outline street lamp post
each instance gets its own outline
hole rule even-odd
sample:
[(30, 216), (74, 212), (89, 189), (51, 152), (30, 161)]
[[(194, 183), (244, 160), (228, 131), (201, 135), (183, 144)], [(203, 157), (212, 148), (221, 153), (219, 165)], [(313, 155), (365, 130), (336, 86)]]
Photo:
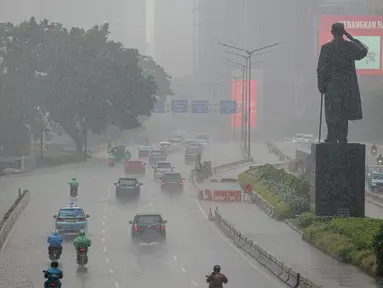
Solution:
[(247, 57), (243, 55), (241, 56), (246, 57), (246, 58), (248, 66), (248, 119), (248, 130), (247, 145), (248, 157), (252, 156), (251, 155), (251, 143), (250, 145), (251, 139), (250, 131), (251, 125), (251, 65), (252, 55), (256, 52), (270, 48), (278, 45), (282, 42), (279, 42), (259, 48), (250, 51), (248, 50), (233, 46), (229, 45), (219, 42), (219, 44), (225, 47), (241, 51), (246, 53)]

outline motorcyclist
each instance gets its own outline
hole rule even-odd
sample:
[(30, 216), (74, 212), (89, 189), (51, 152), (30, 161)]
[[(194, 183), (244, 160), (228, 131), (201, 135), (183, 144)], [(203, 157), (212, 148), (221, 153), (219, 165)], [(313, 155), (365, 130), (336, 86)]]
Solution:
[(377, 162), (383, 162), (383, 158), (382, 154), (379, 154), (378, 159), (377, 157)]
[(48, 249), (50, 255), (53, 249), (58, 249), (60, 256), (62, 252), (62, 248), (63, 238), (61, 235), (60, 236), (57, 230), (53, 230), (52, 234), (47, 237), (47, 243), (49, 244)]
[(70, 187), (70, 191), (71, 197), (76, 197), (78, 193), (79, 183), (75, 177), (73, 177), (71, 181), (72, 182), (69, 182)]
[(44, 276), (47, 280), (45, 281), (44, 286), (46, 288), (48, 288), (50, 283), (57, 283), (57, 284), (59, 288), (61, 287), (61, 283), (60, 279), (64, 278), (63, 277), (63, 273), (62, 270), (58, 268), (58, 262), (56, 261), (52, 261), (51, 264), (51, 268), (50, 268), (46, 271), (44, 271)]
[(213, 268), (213, 272), (208, 276), (207, 277), (206, 282), (209, 283), (209, 288), (222, 288), (223, 286), (223, 284), (227, 284), (228, 282), (228, 281), (227, 277), (223, 274), (220, 273), (221, 269), (222, 268), (218, 265), (215, 265)]
[(131, 158), (131, 154), (129, 150), (127, 149), (124, 155), (125, 160), (130, 160)]
[(73, 240), (73, 244), (77, 252), (77, 255), (78, 257), (79, 249), (81, 249), (81, 248), (86, 250), (86, 252), (88, 252), (88, 248), (91, 247), (92, 242), (91, 241), (88, 237), (87, 238), (84, 231), (80, 231), (79, 236)]

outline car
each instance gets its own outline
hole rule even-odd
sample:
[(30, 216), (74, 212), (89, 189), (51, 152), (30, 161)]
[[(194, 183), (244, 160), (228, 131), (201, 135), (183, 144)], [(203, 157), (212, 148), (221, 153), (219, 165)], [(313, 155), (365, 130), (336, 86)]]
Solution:
[(159, 150), (160, 150), (166, 153), (171, 152), (169, 151), (173, 150), (172, 144), (169, 142), (160, 142), (157, 146)]
[(132, 174), (141, 175), (146, 173), (146, 163), (145, 163), (141, 160), (126, 160), (124, 164), (125, 173), (128, 174)]
[(183, 143), (181, 138), (173, 137), (174, 138), (170, 137), (169, 140), (169, 141), (173, 147), (174, 150), (179, 150), (181, 148), (182, 144)]
[(205, 133), (202, 133), (198, 134), (195, 138), (198, 140), (204, 140), (208, 143), (210, 143), (211, 140), (209, 134)]
[(124, 178), (119, 178), (117, 182), (114, 183), (114, 184), (116, 188), (116, 197), (128, 197), (132, 196), (137, 198), (140, 197), (142, 183), (136, 178), (131, 177), (128, 177)]
[(138, 158), (140, 159), (144, 159), (149, 157), (150, 153), (152, 150), (152, 146), (140, 146), (138, 149)]
[(167, 157), (166, 153), (160, 150), (152, 150), (149, 155), (149, 163), (153, 168), (153, 165), (157, 163), (159, 161), (166, 161)]
[(90, 218), (90, 215), (84, 213), (84, 210), (73, 203), (69, 203), (68, 206), (60, 208), (57, 215), (52, 216), (55, 220), (55, 229), (61, 234), (78, 234), (83, 229), (87, 233), (87, 219)]
[(186, 131), (182, 130), (175, 130), (177, 131), (173, 131), (170, 135), (171, 138), (176, 137), (182, 141), (183, 143), (186, 140), (187, 136), (187, 135)]
[[(198, 142), (204, 149), (208, 148), (209, 144), (208, 141), (207, 141), (203, 139), (199, 139)], [(191, 147), (190, 145), (189, 147)]]
[(196, 161), (197, 161), (200, 155), (201, 155), (201, 151), (200, 149), (195, 147), (196, 148), (187, 148), (185, 152), (185, 164), (192, 164)]
[(204, 148), (202, 144), (199, 140), (193, 139), (195, 140), (189, 140), (185, 141), (184, 146), (184, 150), (187, 150), (189, 148), (199, 148), (200, 150), (204, 150), (202, 149)]
[(174, 172), (167, 172), (166, 174), (165, 172), (161, 178), (161, 192), (169, 192), (178, 191), (183, 192), (184, 190), (184, 182), (185, 178), (182, 177), (180, 173)]
[(128, 222), (131, 224), (131, 232), (132, 244), (135, 245), (142, 243), (146, 243), (148, 244), (156, 242), (159, 243), (166, 243), (166, 226), (167, 220), (164, 220), (161, 214), (155, 213), (140, 213), (136, 214), (133, 220)]
[(153, 170), (154, 168), (153, 175), (153, 176), (155, 180), (160, 179), (163, 175), (164, 173), (169, 172), (173, 172), (175, 167), (169, 162), (167, 161), (160, 161), (155, 164), (154, 165)]

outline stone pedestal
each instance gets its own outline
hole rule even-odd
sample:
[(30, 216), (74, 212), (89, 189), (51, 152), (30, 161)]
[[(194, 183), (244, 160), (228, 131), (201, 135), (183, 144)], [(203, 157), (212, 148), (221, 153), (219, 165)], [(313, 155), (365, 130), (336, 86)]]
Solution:
[(315, 207), (315, 213), (319, 216), (340, 216), (365, 217), (365, 145), (356, 143), (338, 144), (318, 143), (320, 144), (312, 144), (311, 149), (311, 158), (313, 194), (310, 200), (316, 203), (311, 207)]

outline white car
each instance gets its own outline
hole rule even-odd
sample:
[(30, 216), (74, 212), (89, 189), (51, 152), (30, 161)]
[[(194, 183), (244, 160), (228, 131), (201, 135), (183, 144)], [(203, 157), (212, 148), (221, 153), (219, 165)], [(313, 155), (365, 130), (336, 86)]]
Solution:
[(168, 152), (173, 149), (172, 144), (169, 142), (167, 142), (163, 141), (165, 142), (161, 142), (156, 146), (161, 150), (167, 152)]
[(205, 149), (209, 147), (209, 144), (207, 140), (200, 139), (196, 141), (199, 141), (197, 142), (201, 144), (204, 149), (205, 147)]
[(163, 174), (165, 173), (169, 173), (174, 172), (174, 168), (175, 168), (170, 162), (166, 161), (158, 161), (153, 168), (154, 170), (154, 174), (153, 176), (155, 180), (162, 178)]
[(179, 138), (170, 138), (169, 141), (173, 148), (173, 149), (178, 150), (182, 147), (182, 140)]

